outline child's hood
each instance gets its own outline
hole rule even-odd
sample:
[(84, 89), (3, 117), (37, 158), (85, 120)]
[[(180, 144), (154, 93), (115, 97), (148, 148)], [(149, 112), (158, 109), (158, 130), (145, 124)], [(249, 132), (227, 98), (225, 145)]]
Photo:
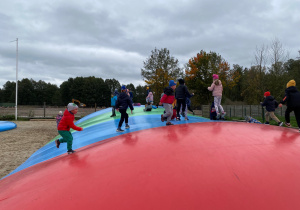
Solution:
[(271, 96), (267, 96), (266, 99), (266, 100), (273, 101), (274, 99), (274, 97), (270, 95)]
[(297, 88), (295, 86), (291, 86), (287, 88), (286, 87), (286, 92), (298, 92)]
[(117, 96), (121, 99), (125, 99), (126, 97), (130, 97), (126, 94), (128, 93), (123, 92), (119, 94), (121, 95)]

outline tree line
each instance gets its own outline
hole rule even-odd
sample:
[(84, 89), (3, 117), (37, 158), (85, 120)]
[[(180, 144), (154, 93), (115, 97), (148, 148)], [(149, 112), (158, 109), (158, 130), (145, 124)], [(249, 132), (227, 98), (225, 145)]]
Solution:
[[(227, 101), (236, 101), (243, 102), (247, 104), (257, 104), (263, 100), (263, 93), (269, 91), (278, 101), (282, 99), (287, 82), (292, 79), (300, 82), (300, 58), (288, 59), (288, 54), (278, 40), (274, 39), (270, 46), (264, 45), (257, 47), (254, 56), (254, 64), (249, 68), (234, 64), (231, 67), (227, 61), (220, 55), (215, 52), (207, 52), (202, 50), (194, 56), (190, 58), (183, 68), (180, 68), (178, 60), (172, 56), (167, 48), (157, 49), (152, 50), (150, 55), (144, 62), (141, 71), (141, 75), (146, 84), (144, 86), (138, 85), (136, 88), (132, 83), (126, 84), (127, 88), (131, 90), (134, 96), (133, 101), (144, 104), (146, 96), (146, 87), (149, 87), (154, 93), (154, 102), (158, 103), (164, 88), (168, 85), (169, 80), (173, 79), (175, 81), (180, 78), (184, 78), (186, 84), (190, 91), (196, 93), (192, 100), (192, 105), (197, 107), (203, 104), (210, 104), (213, 98), (207, 88), (212, 82), (212, 74), (218, 74), (223, 85), (223, 103)], [(102, 106), (109, 107), (111, 95), (116, 88), (120, 93), (121, 85), (117, 79), (104, 79), (91, 76), (89, 77), (82, 77), (70, 78), (59, 86), (41, 81), (36, 81), (26, 78), (18, 82), (18, 105), (43, 105), (45, 101), (47, 105), (54, 105), (61, 106), (65, 105), (74, 99), (78, 100), (90, 107), (96, 106)], [(0, 102), (5, 103), (15, 103), (15, 82), (7, 81), (0, 91)]]

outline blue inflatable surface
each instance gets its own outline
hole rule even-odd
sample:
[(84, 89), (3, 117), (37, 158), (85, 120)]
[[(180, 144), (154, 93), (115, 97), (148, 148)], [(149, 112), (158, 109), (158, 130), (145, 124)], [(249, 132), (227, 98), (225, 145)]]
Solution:
[(17, 126), (15, 123), (7, 121), (0, 121), (0, 132), (10, 130), (16, 128)]
[[(78, 126), (83, 127), (84, 130), (80, 132), (76, 131), (72, 131), (73, 138), (73, 149), (75, 150), (84, 147), (89, 146), (95, 143), (120, 135), (145, 129), (149, 129), (157, 127), (166, 126), (166, 122), (161, 122), (161, 114), (163, 113), (164, 109), (160, 107), (154, 110), (155, 111), (145, 112), (143, 111), (144, 107), (134, 107), (134, 113), (130, 115), (130, 110), (126, 111), (129, 115), (129, 122), (130, 128), (125, 130), (125, 132), (120, 133), (116, 131), (120, 118), (120, 114), (118, 111), (116, 117), (110, 117), (111, 113), (111, 108), (105, 109), (86, 116), (75, 123)], [(16, 169), (7, 176), (22, 170), (26, 168), (39, 163), (56, 157), (67, 153), (66, 144), (61, 144), (59, 149), (56, 148), (54, 141), (55, 139), (60, 137), (59, 135), (53, 139), (46, 145), (38, 150), (26, 161)], [(187, 121), (183, 120), (179, 121), (171, 121), (175, 124), (195, 123), (200, 122), (210, 122), (210, 120), (205, 118), (189, 115), (189, 120)], [(124, 130), (125, 123), (123, 123), (123, 128)]]

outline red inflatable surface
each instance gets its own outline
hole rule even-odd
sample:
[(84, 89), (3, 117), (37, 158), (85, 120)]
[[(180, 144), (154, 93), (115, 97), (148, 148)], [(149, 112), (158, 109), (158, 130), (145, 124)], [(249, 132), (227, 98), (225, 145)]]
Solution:
[(108, 141), (86, 147), (71, 155), (63, 155), (56, 158), (33, 166), (16, 173), (0, 181), (0, 209), (131, 209), (190, 209), (299, 209), (300, 203), (300, 135), (296, 130), (274, 126), (254, 124), (222, 122), (202, 123), (185, 124), (155, 128), (122, 135), (113, 138)]

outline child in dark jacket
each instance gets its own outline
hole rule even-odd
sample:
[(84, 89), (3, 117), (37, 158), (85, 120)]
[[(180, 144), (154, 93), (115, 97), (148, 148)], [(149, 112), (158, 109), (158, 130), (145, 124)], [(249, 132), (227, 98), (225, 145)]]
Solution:
[(163, 104), (166, 113), (161, 115), (161, 121), (164, 122), (164, 118), (167, 117), (167, 121), (166, 125), (173, 125), (170, 121), (172, 117), (173, 113), (173, 107), (172, 103), (173, 103), (175, 98), (175, 94), (174, 91), (176, 87), (176, 83), (172, 80), (169, 81), (169, 86), (164, 89), (164, 93), (160, 101), (159, 105)]
[(132, 114), (132, 110), (134, 110), (132, 103), (130, 98), (126, 92), (126, 87), (124, 84), (121, 88), (121, 92), (116, 102), (116, 106), (115, 104), (117, 111), (119, 111), (121, 113), (121, 117), (119, 122), (118, 127), (116, 131), (118, 132), (122, 132), (125, 131), (121, 129), (121, 127), (125, 119), (125, 127), (126, 129), (130, 128), (129, 124), (128, 123), (128, 115), (126, 111), (128, 107), (129, 106), (131, 110), (131, 114)]
[(187, 96), (189, 99), (192, 95), (188, 92), (188, 90), (184, 83), (186, 82), (182, 79), (179, 79), (178, 82), (179, 82), (179, 86), (176, 88), (175, 93), (175, 97), (177, 101), (177, 106), (176, 104), (177, 110), (177, 116), (176, 120), (180, 120), (180, 113), (179, 115), (181, 108), (182, 110), (182, 114), (185, 118), (186, 101)]
[(67, 142), (67, 149), (68, 149), (67, 153), (70, 154), (75, 152), (72, 148), (73, 137), (70, 131), (70, 127), (71, 128), (78, 131), (82, 131), (84, 129), (83, 128), (75, 126), (73, 121), (75, 120), (75, 115), (78, 111), (78, 107), (77, 105), (73, 103), (69, 103), (67, 106), (67, 108), (64, 112), (63, 116), (58, 126), (58, 133), (63, 137), (55, 140), (56, 147), (59, 148), (60, 144), (60, 143), (64, 143)]
[(293, 110), (294, 111), (297, 123), (300, 131), (300, 93), (295, 86), (296, 86), (296, 84), (295, 80), (291, 80), (287, 83), (287, 87), (285, 91), (285, 96), (281, 102), (280, 102), (279, 106), (282, 107), (282, 104), (285, 104), (286, 102), (287, 108), (285, 112), (285, 125), (289, 127), (291, 126), (290, 123), (290, 114)]
[(278, 102), (275, 100), (273, 96), (271, 96), (269, 91), (268, 91), (264, 93), (264, 102), (261, 103), (261, 105), (266, 107), (266, 112), (265, 114), (266, 120), (265, 124), (269, 124), (269, 119), (270, 117), (277, 122), (279, 126), (282, 126), (283, 124), (283, 122), (279, 122), (281, 121), (275, 116), (275, 110), (278, 106)]

